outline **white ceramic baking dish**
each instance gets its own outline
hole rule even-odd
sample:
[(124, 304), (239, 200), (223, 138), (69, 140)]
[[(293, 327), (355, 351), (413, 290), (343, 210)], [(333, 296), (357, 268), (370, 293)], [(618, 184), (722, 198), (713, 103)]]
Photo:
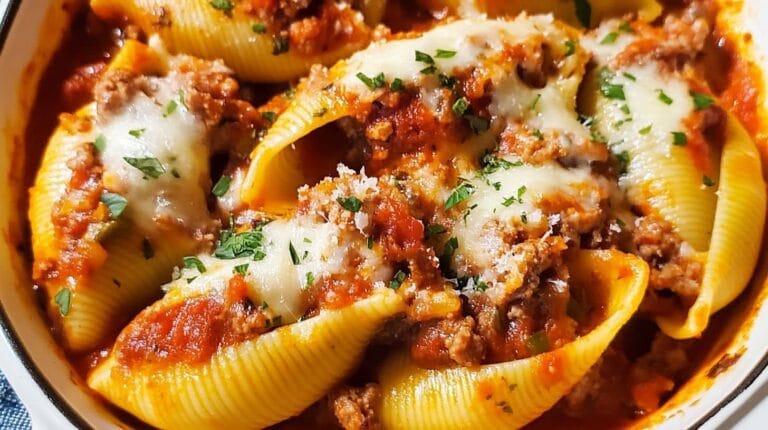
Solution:
[[(24, 129), (28, 121), (36, 121), (28, 117), (41, 74), (69, 24), (70, 13), (78, 4), (78, 0), (0, 0), (0, 325), (0, 366), (28, 408), (35, 428), (122, 428), (129, 427), (91, 395), (80, 382), (55, 343), (38, 306), (31, 287), (25, 241), (24, 202), (27, 194), (23, 184)], [(768, 417), (768, 403), (760, 404), (767, 390), (768, 342), (768, 287), (765, 283), (768, 262), (765, 251), (752, 285), (731, 311), (740, 318), (731, 320), (719, 342), (719, 352), (707, 358), (704, 368), (664, 408), (638, 426), (675, 429), (705, 427), (761, 426), (765, 428), (763, 417)], [(724, 9), (720, 22), (721, 30), (734, 36), (742, 53), (755, 59), (764, 71), (768, 72), (768, 13), (764, 0), (720, 0)], [(722, 357), (740, 356), (733, 366), (712, 378), (709, 371)], [(768, 107), (763, 96), (761, 106)]]

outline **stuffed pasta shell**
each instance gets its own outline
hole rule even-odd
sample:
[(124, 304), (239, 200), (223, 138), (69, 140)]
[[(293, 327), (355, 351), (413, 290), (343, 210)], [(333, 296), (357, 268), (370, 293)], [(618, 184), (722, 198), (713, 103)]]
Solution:
[(213, 427), (262, 428), (295, 415), (315, 402), (352, 370), (372, 337), (387, 319), (403, 311), (403, 300), (386, 285), (394, 275), (379, 246), (367, 247), (360, 220), (373, 214), (368, 208), (351, 211), (332, 196), (344, 191), (346, 199), (376, 200), (377, 180), (344, 172), (338, 181), (327, 181), (303, 196), (308, 206), (290, 218), (267, 221), (252, 229), (223, 231), (213, 255), (189, 256), (174, 282), (165, 287), (165, 297), (141, 313), (119, 336), (109, 357), (89, 376), (89, 385), (119, 406), (160, 428), (209, 428)]
[[(586, 40), (597, 61), (586, 103), (595, 112), (590, 125), (610, 147), (619, 161), (620, 184), (628, 200), (642, 215), (635, 223), (638, 233), (635, 242), (641, 255), (653, 265), (649, 300), (665, 301), (664, 294), (670, 291), (678, 302), (655, 316), (663, 331), (674, 338), (697, 337), (706, 327), (710, 316), (736, 297), (746, 286), (756, 263), (760, 245), (754, 238), (762, 236), (766, 197), (761, 175), (760, 157), (754, 144), (736, 118), (727, 116), (717, 104), (709, 89), (691, 79), (689, 69), (679, 67), (681, 46), (701, 46), (703, 40), (693, 31), (681, 32), (672, 44), (661, 38), (660, 30), (640, 24), (621, 30), (622, 22), (610, 21), (605, 23)], [(679, 28), (681, 20), (692, 20), (690, 16), (668, 18), (666, 24), (669, 32)], [(669, 282), (670, 273), (684, 274), (674, 282)], [(699, 26), (708, 25), (702, 17), (693, 22)]]
[(148, 0), (92, 0), (91, 7), (100, 18), (117, 21), (125, 20), (138, 26), (148, 35), (157, 34), (172, 52), (189, 54), (211, 60), (221, 59), (241, 77), (247, 80), (261, 82), (277, 82), (290, 80), (301, 76), (315, 63), (331, 63), (367, 45), (371, 38), (372, 27), (377, 24), (383, 13), (386, 0), (367, 0), (359, 2), (323, 0), (319, 7), (310, 6), (309, 2), (296, 2), (287, 6), (278, 1), (246, 2), (194, 0), (188, 1)]
[(47, 290), (49, 309), (68, 348), (75, 351), (89, 350), (104, 342), (114, 331), (114, 321), (125, 321), (160, 293), (159, 285), (168, 279), (169, 270), (184, 256), (199, 248), (213, 228), (206, 202), (210, 187), (208, 160), (211, 149), (210, 139), (222, 118), (222, 113), (194, 111), (205, 103), (218, 103), (250, 109), (228, 94), (203, 97), (199, 91), (207, 79), (227, 81), (230, 72), (221, 65), (180, 57), (170, 57), (141, 43), (128, 41), (95, 87), (96, 101), (83, 108), (75, 115), (64, 115), (60, 126), (49, 142), (35, 185), (30, 191), (30, 213), (35, 259), (35, 278)]

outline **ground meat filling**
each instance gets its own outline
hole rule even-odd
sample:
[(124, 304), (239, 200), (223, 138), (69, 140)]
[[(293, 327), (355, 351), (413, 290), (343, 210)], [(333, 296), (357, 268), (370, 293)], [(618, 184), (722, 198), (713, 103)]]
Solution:
[[(55, 261), (35, 261), (33, 276), (35, 280), (41, 282), (54, 279), (63, 279), (68, 277), (81, 278), (88, 276), (106, 257), (103, 249), (97, 241), (99, 230), (106, 227), (103, 223), (109, 219), (108, 209), (100, 202), (103, 189), (101, 178), (103, 170), (97, 161), (94, 146), (87, 144), (78, 148), (66, 165), (72, 174), (64, 194), (53, 206), (51, 217), (57, 239), (60, 244), (60, 253)], [(72, 133), (87, 132), (91, 127), (90, 121), (78, 118), (72, 115), (63, 114), (60, 121)]]
[(656, 216), (646, 216), (636, 220), (633, 242), (637, 250), (637, 255), (647, 261), (651, 269), (646, 297), (640, 308), (641, 312), (654, 315), (662, 315), (672, 312), (679, 312), (680, 304), (685, 309), (689, 308), (695, 301), (698, 296), (703, 274), (703, 263), (694, 257), (694, 252), (679, 236), (672, 225)]
[(280, 320), (270, 318), (269, 311), (253, 304), (247, 297), (247, 286), (242, 276), (235, 274), (222, 294), (213, 293), (185, 300), (174, 305), (155, 310), (150, 308), (141, 313), (119, 336), (114, 347), (120, 363), (129, 367), (153, 365), (163, 366), (181, 363), (193, 364), (204, 362), (222, 348), (249, 340), (279, 325)]
[(363, 387), (358, 388), (356, 387), (344, 386), (338, 388), (328, 395), (329, 405), (340, 426), (346, 430), (377, 430), (381, 428), (378, 418), (375, 411), (375, 406), (381, 396), (381, 391), (378, 385), (374, 384), (368, 384)]

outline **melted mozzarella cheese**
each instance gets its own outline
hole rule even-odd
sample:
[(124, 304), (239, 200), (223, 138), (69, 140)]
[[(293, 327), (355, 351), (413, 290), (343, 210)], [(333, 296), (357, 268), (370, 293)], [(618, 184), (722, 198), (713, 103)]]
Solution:
[(525, 265), (525, 256), (513, 254), (505, 240), (505, 233), (516, 228), (531, 231), (547, 231), (550, 223), (559, 221), (559, 215), (546, 212), (539, 208), (539, 202), (546, 197), (564, 197), (573, 202), (574, 209), (584, 211), (599, 211), (600, 202), (604, 196), (589, 168), (565, 168), (554, 162), (539, 166), (525, 165), (497, 171), (482, 178), (474, 179), (469, 182), (475, 190), (467, 201), (468, 213), (454, 225), (454, 234), (458, 241), (455, 260), (459, 276), (479, 275), (484, 282), (520, 282), (520, 268)]
[[(519, 121), (526, 123), (532, 130), (548, 131), (555, 130), (569, 134), (572, 138), (566, 139), (561, 144), (568, 146), (572, 140), (584, 141), (589, 139), (589, 132), (578, 122), (575, 110), (575, 97), (582, 73), (575, 73), (569, 77), (555, 77), (542, 89), (532, 88), (523, 82), (515, 71), (515, 64), (493, 64), (493, 59), (510, 46), (528, 43), (535, 45), (543, 42), (562, 46), (568, 39), (567, 34), (554, 25), (551, 16), (519, 17), (513, 21), (478, 19), (465, 19), (437, 27), (416, 38), (378, 43), (355, 54), (347, 62), (346, 74), (341, 80), (341, 86), (365, 99), (376, 96), (357, 75), (361, 73), (372, 78), (383, 72), (387, 82), (397, 77), (421, 90), (422, 100), (435, 112), (445, 111), (446, 101), (442, 99), (443, 93), (435, 90), (440, 86), (435, 74), (440, 73), (451, 75), (479, 66), (487, 68), (494, 86), (494, 90), (489, 110), (494, 120)], [(430, 75), (421, 72), (431, 64), (415, 60), (416, 50), (432, 56), (438, 72)], [(440, 58), (436, 53), (441, 50), (455, 52), (451, 58)], [(574, 55), (565, 62), (576, 64), (579, 60)], [(505, 61), (526, 61), (522, 58)]]
[[(98, 122), (98, 131), (105, 137), (106, 145), (101, 155), (104, 171), (104, 184), (107, 189), (123, 195), (128, 202), (125, 214), (143, 231), (150, 235), (157, 231), (158, 224), (180, 224), (193, 228), (204, 224), (208, 218), (206, 202), (207, 187), (209, 183), (208, 166), (209, 151), (206, 142), (206, 131), (202, 122), (186, 109), (178, 94), (166, 80), (157, 79), (157, 100), (139, 92), (115, 114), (106, 116)], [(156, 159), (162, 166), (163, 173), (156, 178), (151, 177), (127, 162), (125, 158), (146, 159)], [(166, 105), (171, 102), (177, 106), (170, 114)]]
[[(288, 220), (276, 220), (262, 227), (265, 258), (255, 262), (252, 256), (225, 260), (206, 255), (198, 256), (207, 270), (202, 274), (195, 267), (182, 269), (180, 278), (193, 280), (187, 282), (177, 281), (176, 286), (184, 289), (189, 293), (199, 293), (212, 290), (223, 291), (234, 274), (235, 267), (247, 265), (245, 277), (249, 297), (255, 305), (266, 303), (275, 315), (281, 316), (284, 323), (296, 322), (306, 311), (306, 291), (312, 282), (333, 275), (353, 272), (374, 283), (391, 279), (392, 271), (377, 252), (366, 247), (363, 239), (355, 233), (343, 230), (333, 223), (317, 223), (301, 217)], [(362, 257), (363, 264), (352, 264), (353, 253)], [(295, 252), (292, 256), (291, 245)]]

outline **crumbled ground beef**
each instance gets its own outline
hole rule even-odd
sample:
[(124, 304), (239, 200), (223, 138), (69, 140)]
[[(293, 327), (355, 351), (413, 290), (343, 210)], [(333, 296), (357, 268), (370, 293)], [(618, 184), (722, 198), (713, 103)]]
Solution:
[(480, 364), (484, 357), (484, 343), (482, 338), (474, 332), (475, 321), (472, 317), (468, 316), (463, 318), (437, 320), (424, 323), (412, 341), (411, 348), (411, 356), (419, 366), (431, 368), (451, 365), (455, 363), (465, 366), (470, 366)]
[(683, 247), (684, 243), (671, 224), (656, 216), (646, 216), (637, 219), (634, 234), (634, 244), (637, 250), (637, 255), (647, 261), (651, 269), (646, 299), (641, 307), (642, 311), (655, 314), (663, 313), (670, 310), (671, 304), (669, 299), (670, 293), (688, 307), (695, 301), (699, 291), (703, 274), (703, 264), (694, 258), (690, 250), (686, 256)]
[(368, 384), (360, 388), (347, 386), (343, 386), (338, 388), (329, 394), (329, 405), (342, 428), (346, 430), (377, 430), (381, 428), (374, 407), (381, 395), (379, 386), (375, 384)]

